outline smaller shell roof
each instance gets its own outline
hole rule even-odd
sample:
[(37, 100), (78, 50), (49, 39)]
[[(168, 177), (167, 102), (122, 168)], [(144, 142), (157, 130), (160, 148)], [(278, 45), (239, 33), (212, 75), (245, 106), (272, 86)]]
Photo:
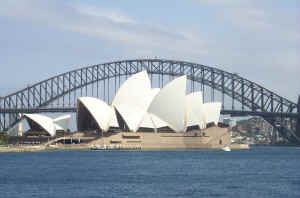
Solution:
[(205, 118), (206, 125), (207, 124), (213, 122), (217, 125), (219, 121), (221, 108), (222, 104), (223, 103), (217, 102), (214, 102), (210, 103), (205, 103), (204, 102), (203, 107)]
[(112, 108), (103, 101), (99, 99), (90, 97), (81, 97), (77, 100), (80, 101), (90, 113), (97, 123), (99, 127), (100, 128), (105, 131), (107, 131), (109, 128), (109, 124), (111, 120), (113, 115), (113, 112)]
[(56, 130), (62, 130), (66, 131), (68, 128), (70, 118), (71, 120), (71, 115), (64, 115), (59, 117), (58, 117), (54, 119), (53, 118), (54, 125), (55, 123)]
[(47, 116), (36, 114), (24, 114), (24, 117), (29, 119), (33, 121), (37, 124), (52, 136), (55, 136), (56, 132), (56, 128), (52, 118), (47, 117)]
[(141, 121), (140, 127), (147, 128), (156, 128), (156, 129), (169, 126), (170, 125), (153, 114), (149, 113), (146, 113), (143, 118), (142, 123)]
[[(146, 112), (144, 115), (139, 127), (148, 128), (157, 128), (164, 127), (168, 126), (168, 124), (162, 120), (160, 119), (156, 116), (150, 113)], [(147, 109), (148, 109), (154, 97), (159, 93), (160, 89), (161, 88), (154, 88), (150, 90), (148, 100), (146, 104)]]
[(135, 132), (138, 130), (140, 122), (141, 122), (143, 117), (146, 112), (145, 112), (136, 106), (132, 105), (122, 104), (117, 104), (114, 106), (124, 119), (126, 123), (130, 130), (131, 131)]
[(52, 120), (55, 122), (58, 122), (62, 120), (66, 120), (71, 118), (71, 115), (63, 115), (58, 117)]
[(186, 128), (190, 126), (198, 125), (200, 129), (206, 128), (205, 127), (205, 118), (203, 106), (203, 101), (202, 92), (195, 92), (188, 94), (186, 97), (186, 104), (185, 109), (186, 107), (185, 116), (185, 120)]

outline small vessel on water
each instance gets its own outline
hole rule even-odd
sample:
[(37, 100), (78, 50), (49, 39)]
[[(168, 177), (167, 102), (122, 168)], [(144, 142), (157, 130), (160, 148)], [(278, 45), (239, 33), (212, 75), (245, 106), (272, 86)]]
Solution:
[(104, 150), (102, 149), (100, 144), (94, 144), (89, 148), (92, 150)]
[(226, 152), (231, 151), (231, 148), (229, 146), (224, 147), (221, 149), (224, 151), (228, 151)]

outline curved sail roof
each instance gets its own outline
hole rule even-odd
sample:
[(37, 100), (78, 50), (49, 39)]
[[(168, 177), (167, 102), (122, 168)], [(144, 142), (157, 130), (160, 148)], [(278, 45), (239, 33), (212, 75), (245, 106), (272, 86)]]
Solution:
[(151, 97), (151, 84), (146, 71), (142, 71), (133, 75), (124, 82), (117, 92), (112, 102), (112, 106), (116, 108), (123, 118), (130, 130), (135, 132), (137, 131), (145, 113), (146, 113), (149, 101), (149, 97)]
[(136, 106), (140, 108), (140, 109), (144, 109), (147, 102), (148, 101), (149, 93), (151, 89), (151, 84), (146, 71), (142, 71), (133, 75), (124, 82), (118, 90), (112, 102), (112, 105), (115, 106), (119, 104), (124, 104)]
[[(52, 136), (55, 136), (56, 134), (56, 130), (55, 125), (53, 121), (53, 119), (43, 115), (35, 114), (24, 114), (24, 118), (29, 119), (42, 128), (48, 133)], [(30, 127), (32, 127), (31, 125)]]
[(186, 127), (198, 125), (200, 129), (206, 128), (205, 127), (205, 117), (203, 109), (203, 101), (202, 92), (193, 92), (186, 96), (186, 101), (185, 106), (186, 104), (185, 119), (185, 123)]
[[(142, 122), (140, 123), (140, 127), (147, 128), (159, 128), (168, 126), (168, 123), (165, 122), (156, 116), (150, 113), (146, 112), (146, 113), (143, 118)], [(153, 88), (149, 93), (149, 95), (147, 105), (147, 109), (148, 109), (154, 97), (159, 93), (160, 89), (161, 88)]]
[(156, 129), (169, 126), (170, 125), (153, 114), (150, 113), (146, 113), (143, 118), (142, 123), (141, 121), (140, 127), (147, 128), (154, 128)]
[(145, 113), (146, 112), (137, 107), (133, 105), (121, 104), (119, 104), (114, 107), (117, 109), (117, 110), (121, 115), (124, 120), (131, 131), (135, 132), (138, 130), (139, 126), (140, 123)]
[(56, 130), (62, 130), (66, 131), (68, 129), (69, 121), (71, 118), (71, 116), (69, 115), (65, 115), (58, 117), (54, 119), (53, 118), (54, 125), (55, 123)]
[[(107, 131), (109, 128), (109, 124), (113, 115), (113, 111), (112, 108), (103, 101), (99, 99), (90, 97), (82, 97), (78, 98), (78, 101), (81, 102), (90, 113), (94, 119), (97, 123), (98, 127), (104, 131)], [(82, 115), (78, 115), (76, 116), (80, 116)]]
[(155, 115), (164, 121), (168, 123), (170, 128), (177, 132), (184, 131), (184, 124), (185, 104), (186, 82), (186, 75), (179, 77), (170, 82), (164, 87), (160, 90), (158, 94), (154, 97), (147, 111)]
[(146, 107), (147, 110), (150, 105), (155, 96), (159, 93), (160, 89), (161, 88), (153, 88), (149, 91), (148, 95), (149, 94), (147, 98)]
[(205, 120), (206, 124), (213, 122), (217, 125), (219, 121), (221, 108), (222, 104), (219, 102), (213, 102), (211, 103), (205, 103), (203, 104), (203, 108), (205, 116)]

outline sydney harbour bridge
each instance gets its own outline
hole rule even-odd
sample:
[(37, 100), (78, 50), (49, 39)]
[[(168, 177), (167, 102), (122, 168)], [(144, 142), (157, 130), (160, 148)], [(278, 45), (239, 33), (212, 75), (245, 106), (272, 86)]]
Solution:
[(19, 114), (28, 113), (49, 113), (72, 112), (76, 112), (76, 98), (83, 96), (90, 96), (97, 97), (109, 103), (110, 103), (114, 94), (123, 82), (131, 75), (146, 69), (151, 79), (152, 86), (161, 87), (176, 77), (186, 74), (188, 81), (188, 92), (201, 91), (207, 97), (203, 100), (217, 101), (221, 101), (223, 105), (221, 113), (233, 116), (260, 116), (272, 125), (281, 137), (290, 142), (300, 144), (300, 96), (297, 103), (289, 100), (252, 81), (245, 79), (237, 74), (221, 70), (217, 68), (189, 62), (172, 60), (158, 59), (138, 59), (134, 60), (126, 60), (110, 62), (81, 68), (55, 76), (25, 88), (9, 95), (0, 98), (0, 131), (6, 131), (17, 123), (20, 118)]

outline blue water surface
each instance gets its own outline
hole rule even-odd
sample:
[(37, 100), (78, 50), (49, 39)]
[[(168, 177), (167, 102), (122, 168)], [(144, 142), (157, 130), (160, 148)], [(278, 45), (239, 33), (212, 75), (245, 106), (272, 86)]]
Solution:
[(233, 152), (201, 150), (177, 151), (49, 151), (33, 153), (0, 153), (0, 198), (13, 198), (17, 197), (28, 198), (60, 198), (64, 197), (77, 198), (81, 197), (96, 198), (100, 197), (107, 198), (113, 197), (122, 198), (152, 198), (185, 197), (193, 198), (206, 197), (295, 197), (300, 198), (300, 147), (254, 147), (249, 150), (231, 151)]

